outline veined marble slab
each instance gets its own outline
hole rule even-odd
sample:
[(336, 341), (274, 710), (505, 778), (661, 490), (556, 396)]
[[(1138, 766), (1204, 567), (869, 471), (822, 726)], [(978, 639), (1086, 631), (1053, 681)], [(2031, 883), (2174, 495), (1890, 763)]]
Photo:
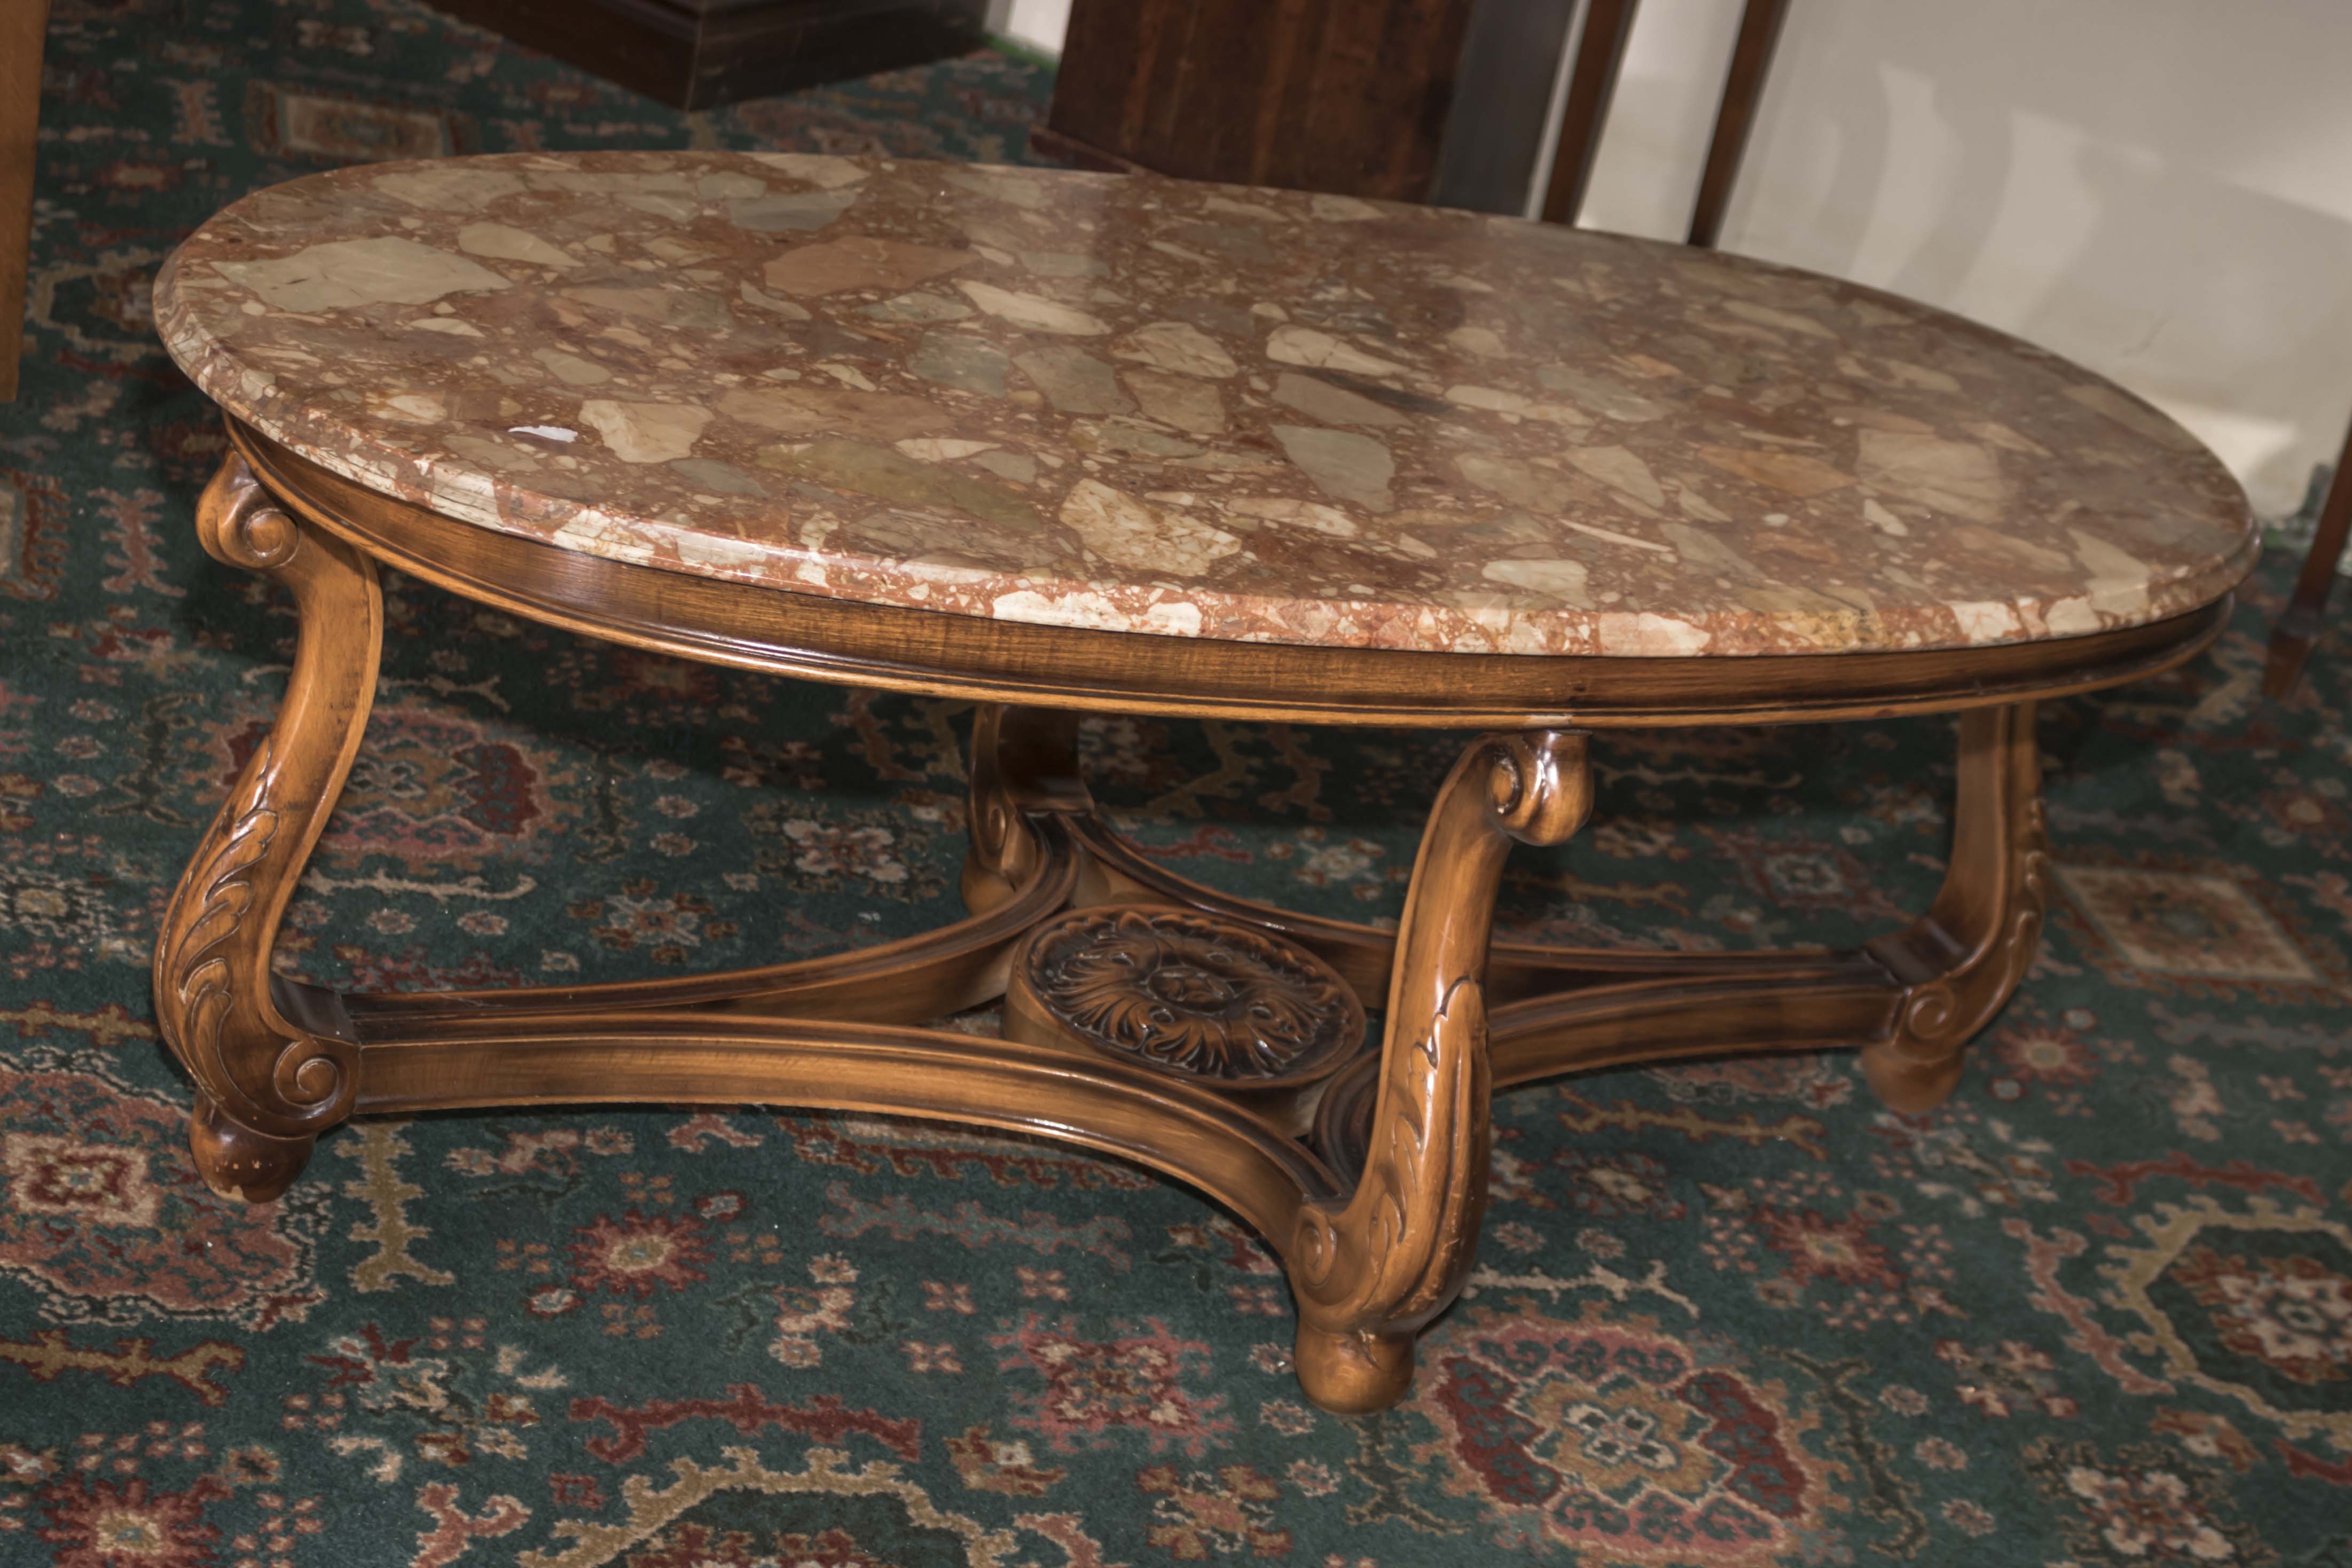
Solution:
[(2018, 341), (1863, 287), (1678, 246), (1432, 209), (1158, 179), (820, 156), (671, 153), (512, 155), (347, 168), (273, 187), (229, 206), (179, 247), (156, 283), (157, 317), (171, 353), (211, 398), (273, 439), (360, 484), (483, 527), (628, 563), (829, 596), (998, 619), (1234, 640), (1539, 655), (1742, 655), (1982, 646), (2072, 636), (2169, 617), (2221, 596), (2252, 567), (2259, 542), (2243, 493), (2216, 458), (2169, 419), (2110, 383)]

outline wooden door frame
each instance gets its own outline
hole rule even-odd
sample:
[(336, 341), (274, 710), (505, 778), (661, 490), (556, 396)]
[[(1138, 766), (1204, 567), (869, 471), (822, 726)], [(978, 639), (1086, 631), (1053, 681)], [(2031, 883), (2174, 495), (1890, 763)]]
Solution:
[(0, 403), (13, 400), (17, 386), (29, 269), (29, 244), (43, 54), (48, 0), (0, 0)]

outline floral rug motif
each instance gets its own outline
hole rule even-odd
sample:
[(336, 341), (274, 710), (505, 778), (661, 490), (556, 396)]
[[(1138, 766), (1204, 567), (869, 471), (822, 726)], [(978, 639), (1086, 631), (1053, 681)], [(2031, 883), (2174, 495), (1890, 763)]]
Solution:
[[(2045, 952), (1939, 1112), (1883, 1112), (1843, 1053), (1600, 1073), (1521, 1089), (1498, 1100), (1489, 1229), (1469, 1296), (1433, 1328), (1411, 1401), (1362, 1421), (1312, 1410), (1289, 1374), (1289, 1297), (1270, 1254), (1201, 1197), (1128, 1166), (1054, 1147), (885, 1119), (663, 1108), (448, 1114), (338, 1130), (281, 1202), (241, 1208), (203, 1190), (182, 1152), (185, 1085), (154, 1037), (146, 967), (165, 898), (232, 775), (265, 734), (295, 631), (285, 602), (200, 554), (189, 516), (223, 438), (153, 342), (147, 289), (161, 256), (207, 214), (253, 188), (343, 161), (520, 149), (698, 145), (1018, 160), (1051, 86), (1042, 68), (993, 53), (706, 114), (672, 114), (402, 0), (56, 0), (47, 68), (25, 393), (0, 413), (0, 1563), (89, 1568), (1141, 1568), (1177, 1563), (1441, 1568), (1494, 1559), (1667, 1568), (1895, 1563), (2305, 1568), (2352, 1563), (2352, 693), (2339, 636), (2289, 704), (2258, 697), (2262, 641), (2294, 563), (2269, 560), (2214, 655), (2170, 677), (2043, 712), (2055, 889)], [(617, 979), (775, 961), (896, 939), (953, 917), (963, 816), (965, 709), (692, 668), (528, 626), (394, 577), (384, 683), (352, 784), (291, 908), (281, 957), (294, 974), (352, 990)], [(1603, 737), (1595, 824), (1570, 847), (1511, 860), (1504, 921), (1514, 936), (1695, 950), (1862, 940), (1931, 897), (1949, 843), (1948, 722)], [(1443, 736), (1107, 718), (1084, 733), (1097, 794), (1155, 858), (1239, 893), (1351, 919), (1394, 916), (1426, 805), (1458, 742)]]

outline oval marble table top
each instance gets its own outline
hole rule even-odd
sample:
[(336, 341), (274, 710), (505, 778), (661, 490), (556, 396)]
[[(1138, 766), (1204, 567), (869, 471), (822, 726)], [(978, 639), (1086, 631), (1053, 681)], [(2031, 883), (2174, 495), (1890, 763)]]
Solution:
[(1432, 209), (1158, 179), (777, 153), (516, 154), (347, 168), (268, 189), (226, 208), (177, 250), (156, 286), (168, 348), (210, 397), (275, 441), (362, 485), (478, 525), (615, 560), (835, 597), (1015, 621), (1291, 644), (1537, 654), (1688, 656), (1954, 647), (2053, 638), (2157, 620), (2217, 599), (2248, 571), (2258, 545), (2243, 494), (2217, 460), (2170, 420), (2107, 382), (2018, 342), (1874, 290), (1681, 247)]

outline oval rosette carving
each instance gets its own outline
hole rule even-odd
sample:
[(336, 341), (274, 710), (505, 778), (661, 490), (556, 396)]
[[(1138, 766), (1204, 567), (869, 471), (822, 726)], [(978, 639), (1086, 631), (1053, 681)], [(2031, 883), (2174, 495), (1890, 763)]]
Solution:
[(1318, 959), (1286, 942), (1232, 922), (1177, 910), (1104, 908), (1076, 911), (1041, 928), (1030, 944), (1021, 978), (1036, 1006), (1064, 1030), (1101, 1051), (1225, 1087), (1265, 1089), (1310, 1082), (1336, 1069), (1362, 1045), (1366, 1017), (1347, 983)]

